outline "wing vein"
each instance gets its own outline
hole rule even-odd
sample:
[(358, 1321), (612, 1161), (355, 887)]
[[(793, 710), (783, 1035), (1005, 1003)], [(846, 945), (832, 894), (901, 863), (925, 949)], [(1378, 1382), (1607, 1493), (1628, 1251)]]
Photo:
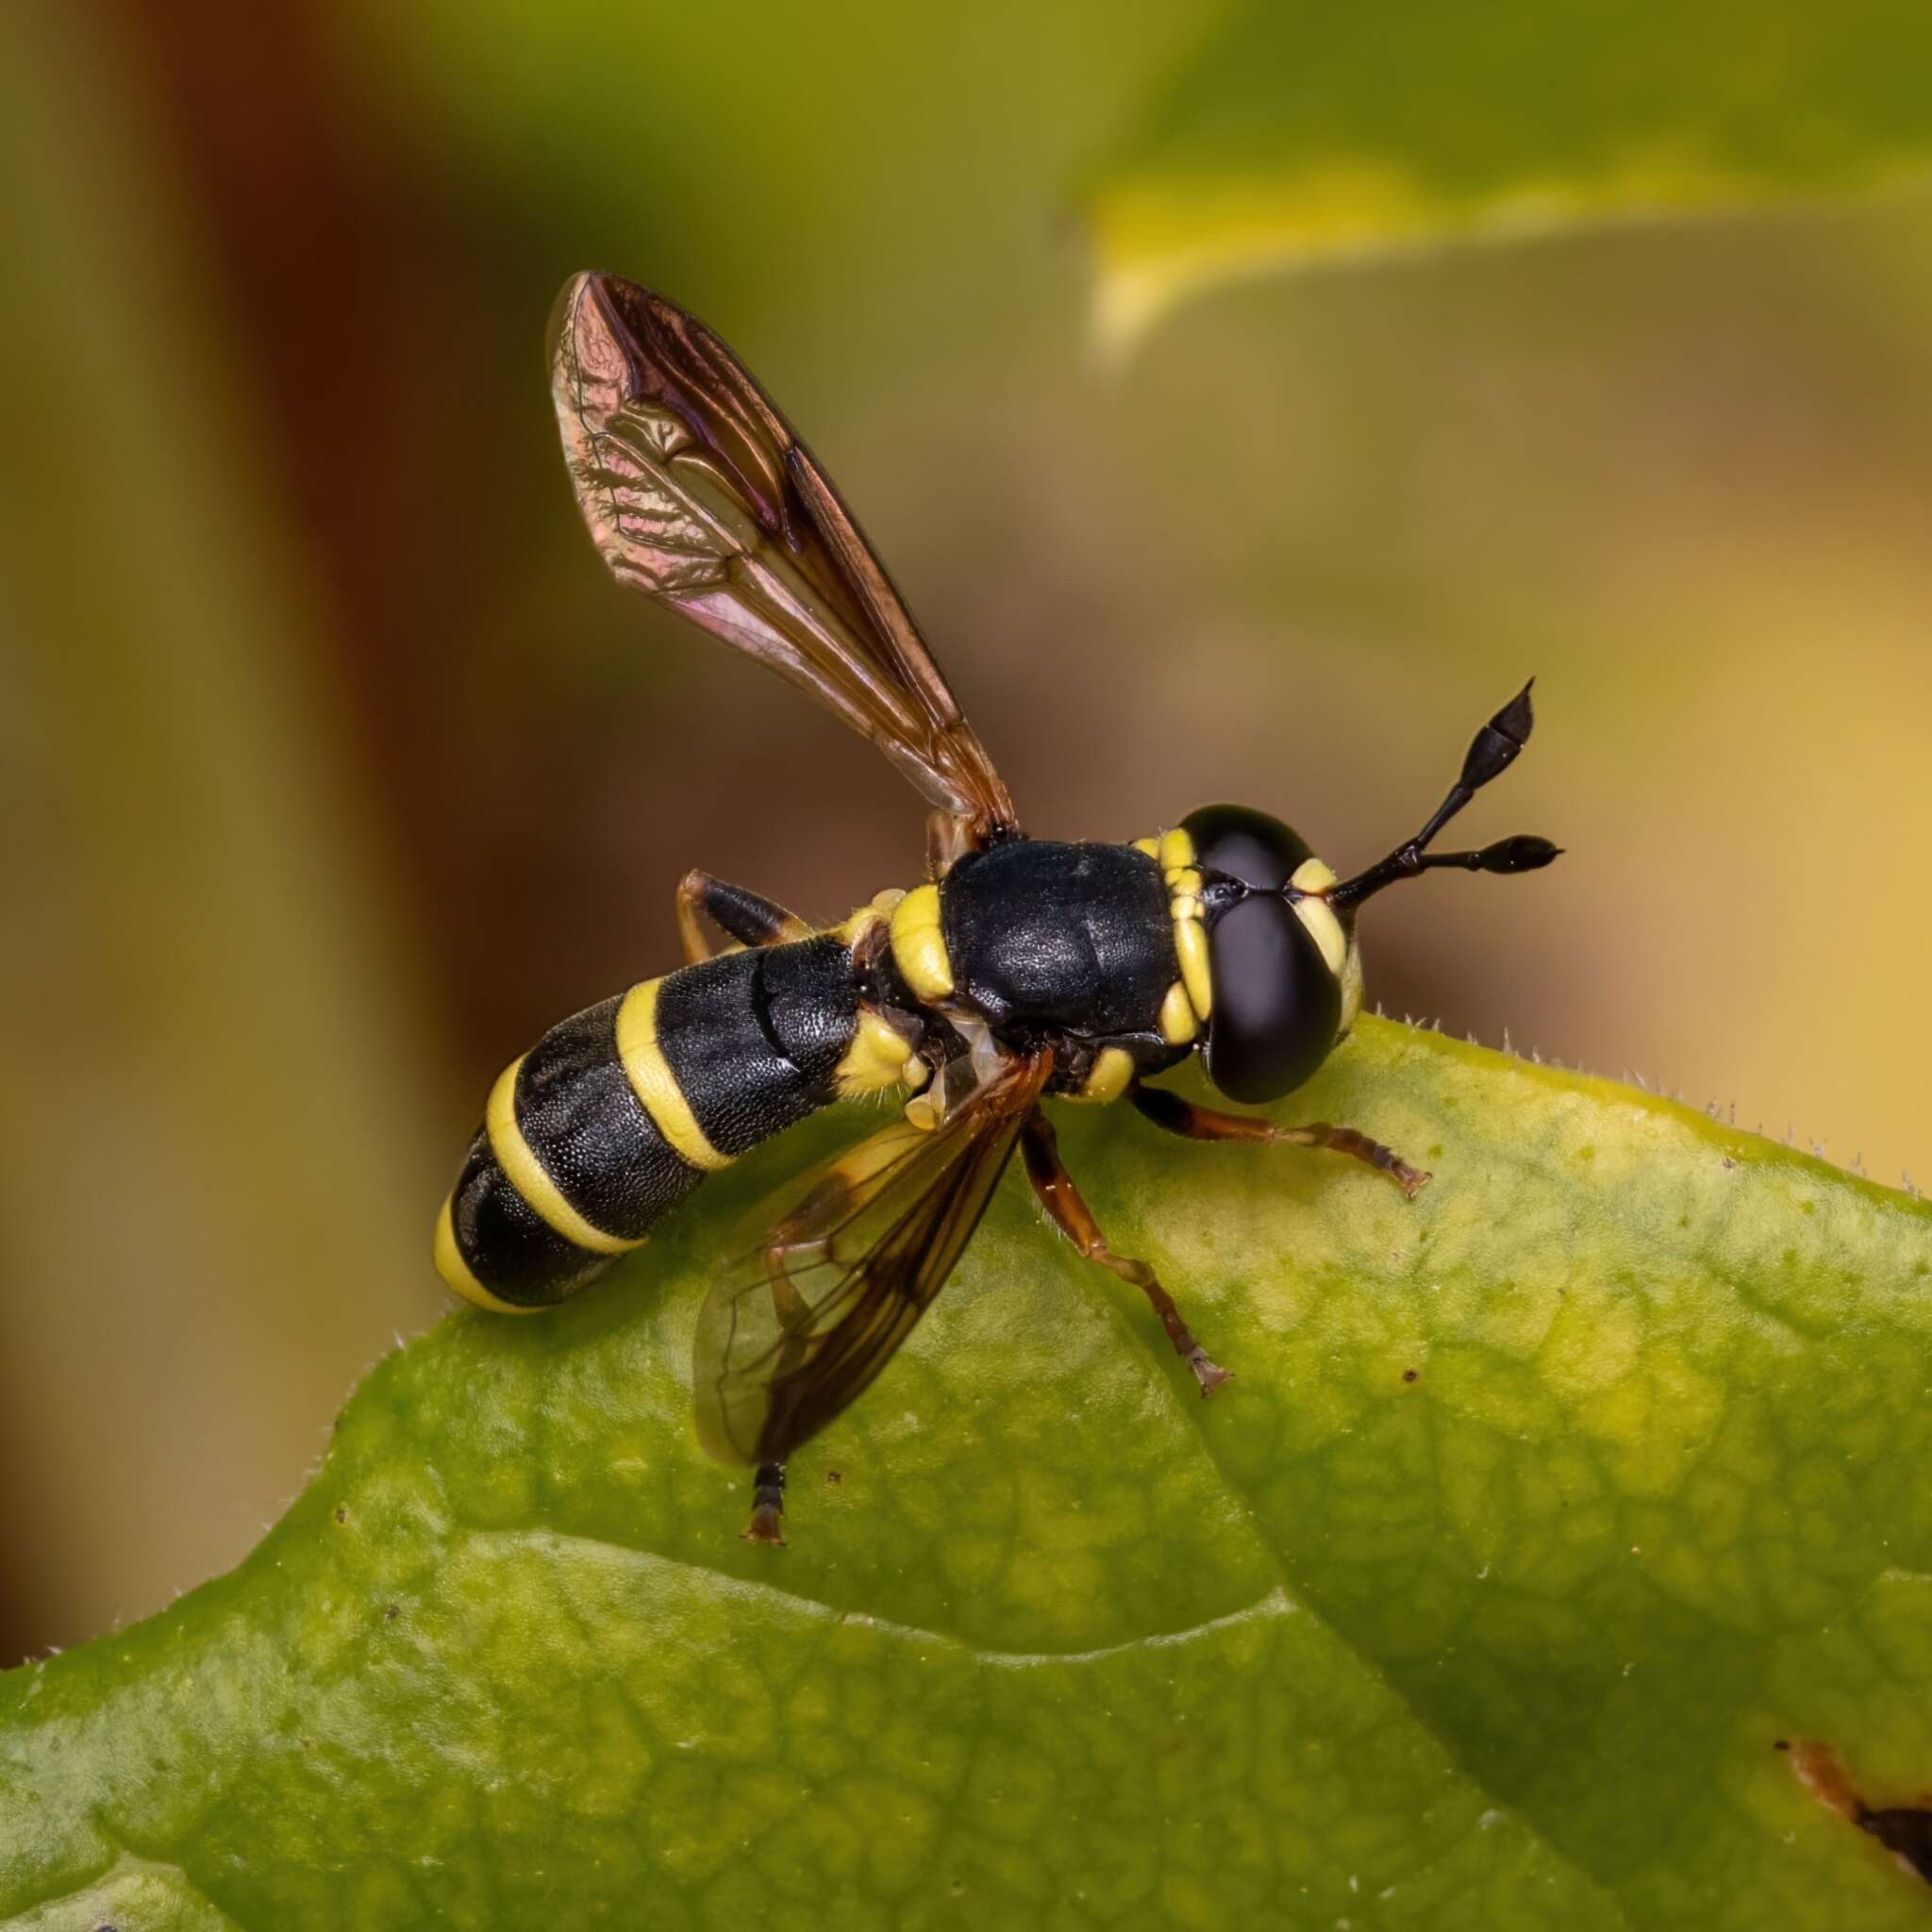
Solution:
[(608, 275), (587, 275), (567, 284), (552, 325), (553, 390), (567, 459), (587, 527), (612, 575), (801, 687), (881, 748), (947, 820), (946, 856), (1018, 831), (1009, 796), (890, 578), (820, 465), (742, 366), (703, 325), (648, 291)]

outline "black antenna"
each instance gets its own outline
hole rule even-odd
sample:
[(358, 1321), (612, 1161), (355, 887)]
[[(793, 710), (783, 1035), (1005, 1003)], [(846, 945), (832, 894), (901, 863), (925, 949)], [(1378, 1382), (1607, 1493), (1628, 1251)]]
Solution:
[(1424, 849), (1482, 787), (1502, 774), (1521, 752), (1530, 736), (1534, 722), (1530, 695), (1534, 678), (1474, 736), (1457, 781), (1420, 832), (1375, 865), (1329, 890), (1328, 904), (1341, 909), (1354, 907), (1386, 886), (1432, 869), (1455, 867), (1474, 871), (1507, 874), (1541, 869), (1559, 855), (1561, 848), (1535, 835), (1516, 835), (1479, 850), (1428, 855)]

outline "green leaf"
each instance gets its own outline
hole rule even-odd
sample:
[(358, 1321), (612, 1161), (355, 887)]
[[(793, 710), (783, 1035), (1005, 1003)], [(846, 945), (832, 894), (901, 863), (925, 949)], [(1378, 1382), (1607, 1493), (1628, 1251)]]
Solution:
[(1329, 259), (1513, 238), (1613, 220), (1672, 217), (1923, 183), (1932, 166), (1932, 13), (1909, 0), (1700, 0), (1647, 8), (1607, 0), (1443, 0), (1432, 5), (1287, 6), (1246, 0), (1161, 92), (1093, 184), (1087, 206), (1099, 260), (1098, 321), (1104, 341), (1123, 351), (1171, 307), (1207, 285)]
[(1415, 1205), (1354, 1164), (1286, 1150), (1181, 1145), (1120, 1110), (1062, 1108), (1064, 1152), (1119, 1247), (1152, 1259), (1237, 1383), (1205, 1405), (1139, 1300), (1051, 1235), (1011, 1175), (956, 1283), (877, 1388), (794, 1464), (788, 1551), (741, 1543), (746, 1483), (695, 1452), (686, 1375), (695, 1309), (725, 1230), (776, 1176), (854, 1123), (824, 1122), (725, 1174), (618, 1276), (550, 1317), (458, 1317), (380, 1364), (350, 1404), (310, 1488), (243, 1567), (134, 1629), (0, 1679), (0, 1910), (35, 1928), (703, 1925), (1915, 1926), (1932, 1918), (1926, 1887), (1797, 1776), (1832, 1753), (1874, 1813), (1932, 1785), (1932, 1209), (1650, 1095), (1370, 1021), (1294, 1109), (1360, 1123), (1436, 1171)]

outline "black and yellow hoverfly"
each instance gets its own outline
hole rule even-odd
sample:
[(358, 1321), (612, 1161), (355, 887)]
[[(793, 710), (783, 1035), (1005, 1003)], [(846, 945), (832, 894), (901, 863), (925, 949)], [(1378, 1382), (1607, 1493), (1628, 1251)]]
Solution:
[[(564, 1021), (500, 1075), (435, 1234), (436, 1265), (451, 1289), (489, 1310), (528, 1312), (562, 1301), (630, 1249), (708, 1174), (834, 1101), (909, 1088), (904, 1115), (803, 1181), (710, 1290), (694, 1348), (698, 1433), (708, 1452), (756, 1470), (750, 1538), (779, 1542), (785, 1460), (871, 1385), (949, 1277), (1017, 1143), (1041, 1202), (1080, 1252), (1144, 1292), (1206, 1395), (1225, 1380), (1148, 1265), (1112, 1252), (1059, 1158), (1042, 1098), (1131, 1103), (1155, 1124), (1181, 1136), (1329, 1148), (1369, 1162), (1411, 1195), (1429, 1178), (1352, 1126), (1295, 1125), (1209, 1110), (1144, 1082), (1200, 1050), (1209, 1080), (1232, 1100), (1268, 1102), (1302, 1085), (1350, 1029), (1362, 1000), (1356, 908), (1381, 886), (1439, 867), (1512, 874), (1547, 865), (1558, 848), (1528, 835), (1457, 854), (1425, 850), (1444, 824), (1519, 754), (1532, 728), (1528, 687), (1476, 734), (1457, 782), (1420, 833), (1369, 870), (1341, 881), (1284, 823), (1247, 807), (1208, 806), (1159, 835), (1121, 843), (1033, 841), (891, 583), (817, 461), (724, 342), (691, 316), (638, 285), (591, 273), (565, 287), (551, 326), (553, 395), (577, 503), (612, 574), (802, 686), (880, 748), (929, 802), (927, 879), (878, 895), (838, 925), (817, 928), (756, 893), (692, 870), (678, 886), (675, 909), (688, 964)], [(701, 915), (735, 943), (713, 955)]]

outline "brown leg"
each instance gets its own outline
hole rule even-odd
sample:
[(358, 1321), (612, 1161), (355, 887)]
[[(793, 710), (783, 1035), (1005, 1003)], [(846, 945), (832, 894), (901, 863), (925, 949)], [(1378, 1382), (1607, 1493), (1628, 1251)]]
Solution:
[(1231, 1141), (1326, 1148), (1355, 1158), (1383, 1173), (1411, 1199), (1432, 1176), (1407, 1164), (1393, 1151), (1353, 1128), (1319, 1123), (1298, 1127), (1284, 1127), (1263, 1118), (1230, 1114), (1198, 1107), (1165, 1090), (1136, 1086), (1129, 1098), (1143, 1116), (1172, 1133), (1200, 1141)]
[(708, 916), (721, 929), (743, 946), (756, 947), (809, 937), (810, 929), (805, 922), (758, 894), (693, 868), (683, 876), (676, 890), (676, 919), (687, 960), (694, 964), (713, 956), (701, 925), (699, 913)]
[[(778, 1374), (781, 1378), (798, 1358), (797, 1336), (810, 1313), (791, 1276), (789, 1264), (807, 1240), (796, 1213), (775, 1232), (764, 1257), (775, 1319), (781, 1337)], [(784, 1548), (783, 1504), (786, 1476), (784, 1461), (761, 1462), (755, 1471), (752, 1513), (741, 1538), (754, 1542)]]
[[(855, 1193), (903, 1141), (904, 1127), (887, 1128), (845, 1154), (791, 1210), (770, 1236), (762, 1255), (776, 1336), (777, 1358), (773, 1379), (781, 1384), (800, 1362), (811, 1310), (793, 1277), (793, 1267), (808, 1268), (825, 1260), (827, 1241), (850, 1211)], [(758, 1463), (755, 1474), (752, 1513), (742, 1539), (758, 1543), (784, 1547), (783, 1509), (786, 1472), (782, 1459)]]
[(969, 826), (954, 812), (941, 810), (928, 813), (926, 821), (926, 876), (934, 880), (942, 879), (959, 857), (974, 848), (974, 841)]
[(1055, 1129), (1037, 1108), (1022, 1129), (1022, 1149), (1030, 1180), (1049, 1214), (1085, 1257), (1106, 1268), (1141, 1290), (1152, 1305), (1175, 1349), (1193, 1372), (1205, 1397), (1230, 1378), (1230, 1373), (1214, 1364), (1190, 1331), (1174, 1303), (1147, 1263), (1113, 1254), (1058, 1155)]

